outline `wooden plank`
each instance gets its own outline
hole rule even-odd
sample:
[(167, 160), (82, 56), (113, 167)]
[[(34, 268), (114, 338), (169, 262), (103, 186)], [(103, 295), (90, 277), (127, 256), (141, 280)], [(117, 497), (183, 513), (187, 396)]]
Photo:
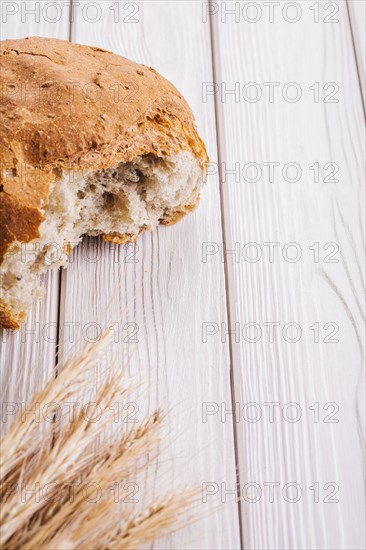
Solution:
[[(33, 392), (51, 375), (55, 365), (57, 334), (59, 290), (60, 272), (54, 271), (46, 276), (45, 283), (47, 291), (44, 300), (34, 304), (27, 321), (20, 331), (13, 333), (9, 331), (2, 331), (0, 337), (0, 350), (1, 396), (2, 402), (14, 402), (18, 403), (29, 399)], [(65, 39), (69, 38), (69, 8), (60, 0), (52, 3), (53, 7), (45, 0), (38, 2), (32, 1), (24, 2), (20, 1), (1, 2), (1, 39), (20, 38), (28, 36), (45, 36)], [(7, 420), (11, 420), (10, 414)]]
[[(362, 363), (365, 343), (362, 328), (363, 252), (364, 154), (363, 110), (346, 6), (345, 2), (280, 3), (271, 19), (268, 3), (213, 2), (210, 6), (214, 48), (216, 95), (203, 96), (210, 105), (215, 99), (218, 119), (222, 194), (224, 205), (224, 234), (227, 250), (239, 249), (238, 254), (225, 257), (229, 292), (230, 330), (238, 329), (238, 336), (231, 335), (235, 396), (242, 412), (236, 425), (240, 468), (240, 489), (245, 491), (242, 506), (244, 548), (258, 549), (281, 548), (363, 548), (365, 543), (364, 519), (363, 466), (364, 391)], [(287, 323), (295, 323), (302, 336), (295, 343), (288, 340), (295, 337)], [(218, 270), (221, 265), (220, 242), (217, 253), (209, 259)], [(270, 403), (274, 403), (274, 421), (269, 420)], [(273, 483), (274, 501), (270, 502), (270, 488), (266, 483)], [(268, 323), (277, 323), (272, 339)], [(296, 502), (289, 502), (297, 493), (301, 498)], [(302, 412), (297, 423), (289, 420)], [(286, 483), (297, 483), (287, 492)], [(270, 260), (270, 242), (275, 256)], [(236, 89), (237, 96), (224, 93)], [(238, 175), (228, 174), (228, 170), (239, 171)], [(218, 331), (214, 338), (226, 337)]]
[(349, 12), (351, 29), (356, 55), (359, 80), (362, 91), (364, 104), (366, 103), (366, 85), (365, 83), (366, 75), (366, 5), (365, 1), (353, 0), (348, 0), (347, 4)]
[(58, 38), (68, 40), (70, 31), (70, 2), (62, 0), (55, 0), (51, 1), (47, 0), (4, 0), (1, 5), (1, 18), (0, 22), (1, 34), (1, 40), (19, 38), (23, 38), (29, 36), (40, 36), (54, 38)]
[[(140, 393), (138, 419), (147, 410), (151, 411), (156, 407), (169, 408), (168, 429), (162, 448), (158, 466), (149, 473), (149, 483), (139, 489), (138, 498), (142, 504), (163, 496), (166, 492), (183, 486), (227, 480), (235, 487), (236, 474), (232, 425), (202, 422), (202, 403), (207, 402), (230, 402), (230, 368), (228, 348), (219, 342), (205, 343), (201, 341), (202, 321), (226, 317), (224, 275), (223, 268), (211, 267), (201, 262), (201, 242), (221, 239), (220, 205), (218, 177), (212, 179), (202, 194), (202, 201), (198, 211), (172, 228), (162, 228), (141, 238), (134, 253), (132, 248), (109, 245), (90, 238), (75, 250), (70, 268), (62, 274), (61, 326), (65, 353), (70, 347), (69, 326), (74, 323), (76, 334), (86, 339), (94, 334), (91, 323), (96, 323), (96, 329), (109, 324), (115, 327), (117, 337), (110, 350), (109, 357), (117, 357), (123, 365), (131, 346), (127, 343), (135, 329), (138, 342), (129, 367), (130, 378), (142, 381), (145, 388), (142, 400)], [(155, 2), (137, 3), (138, 10), (133, 16), (131, 6), (124, 10), (125, 3), (120, 3), (121, 11), (115, 22), (115, 2), (99, 2), (100, 18), (95, 22), (90, 22), (99, 14), (84, 10), (86, 3), (76, 6), (72, 41), (100, 46), (154, 67), (176, 84), (192, 106), (213, 160), (216, 156), (214, 107), (201, 104), (201, 79), (212, 80), (209, 27), (202, 22), (200, 5), (193, 2)], [(179, 533), (155, 544), (153, 548), (239, 548), (238, 506), (235, 502), (211, 515), (212, 509), (209, 502), (198, 506), (197, 517), (202, 519)]]

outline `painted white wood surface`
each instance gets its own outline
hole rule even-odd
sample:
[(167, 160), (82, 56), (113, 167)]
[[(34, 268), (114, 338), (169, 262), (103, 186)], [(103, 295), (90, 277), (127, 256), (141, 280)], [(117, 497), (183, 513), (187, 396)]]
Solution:
[[(234, 16), (221, 17), (224, 9), (235, 8), (234, 3), (220, 3), (220, 11), (212, 17), (215, 52), (215, 75), (218, 85), (232, 90), (238, 82), (241, 92), (245, 83), (257, 83), (247, 90), (250, 99), (258, 89), (264, 95), (255, 103), (243, 98), (216, 96), (221, 160), (232, 170), (238, 162), (241, 170), (251, 161), (259, 164), (263, 176), (255, 183), (228, 176), (222, 184), (225, 241), (228, 249), (255, 242), (259, 246), (247, 248), (248, 257), (254, 258), (258, 249), (264, 254), (261, 259), (252, 263), (241, 256), (237, 264), (230, 255), (226, 263), (231, 330), (239, 322), (241, 330), (248, 323), (257, 323), (263, 335), (258, 342), (231, 339), (235, 399), (241, 406), (253, 402), (260, 406), (263, 416), (257, 423), (245, 422), (242, 417), (236, 426), (240, 469), (240, 483), (257, 482), (263, 493), (257, 503), (242, 502), (244, 548), (363, 548), (365, 541), (364, 523), (363, 360), (364, 347), (361, 297), (364, 287), (362, 266), (364, 183), (364, 149), (363, 112), (346, 4), (338, 1), (338, 23), (324, 22), (326, 3), (320, 3), (320, 18), (317, 24), (308, 3), (303, 3), (298, 23), (286, 22), (299, 16), (282, 1), (271, 23), (265, 8), (257, 23), (248, 23), (241, 12), (236, 22)], [(325, 182), (326, 169), (316, 184), (311, 168), (317, 161), (321, 166), (332, 161), (339, 166), (338, 183)], [(294, 401), (301, 407), (302, 417), (296, 424), (285, 421), (281, 414), (283, 405)], [(303, 333), (298, 343), (288, 343), (281, 335), (284, 324), (296, 321)], [(289, 161), (301, 166), (302, 176), (298, 183), (286, 181), (280, 173)], [(281, 492), (288, 482), (297, 483), (303, 494), (297, 503), (287, 503)], [(296, 243), (303, 253), (301, 259), (293, 263), (284, 260), (282, 252), (287, 243)], [(324, 95), (315, 103), (312, 87), (322, 89), (328, 82), (327, 94), (337, 88), (336, 103), (323, 103)], [(339, 407), (338, 423), (325, 423), (324, 405), (332, 401)], [(339, 343), (325, 343), (324, 339), (331, 329), (323, 330), (325, 323), (337, 323)], [(323, 490), (326, 483), (339, 484), (338, 503), (326, 503), (322, 500), (331, 493), (331, 486)], [(295, 87), (283, 88), (294, 81), (303, 95), (298, 102), (285, 101), (282, 92), (294, 97)], [(272, 184), (265, 170), (265, 162), (279, 162)], [(325, 256), (332, 251), (331, 241), (338, 245), (337, 263), (325, 263)], [(279, 402), (273, 424), (268, 421), (268, 402)], [(271, 344), (265, 322), (280, 323)], [(265, 482), (279, 483), (272, 504)], [(268, 260), (268, 248), (263, 243), (277, 243), (273, 263)], [(311, 246), (319, 242), (321, 260), (316, 264)], [(320, 407), (320, 421), (315, 423), (311, 406), (317, 402)], [(314, 343), (313, 323), (320, 324), (320, 343)], [(313, 483), (320, 485), (320, 502), (314, 503)], [(276, 82), (273, 101), (268, 99), (269, 85)], [(253, 11), (244, 13), (247, 20), (257, 17)], [(288, 256), (296, 255), (295, 247), (290, 247)], [(211, 258), (219, 266), (219, 255)], [(255, 339), (253, 327), (248, 338)]]
[(364, 106), (366, 102), (366, 57), (366, 3), (362, 0), (348, 0), (348, 6), (350, 17), (350, 22), (356, 55), (359, 78), (363, 96)]
[[(199, 486), (203, 483), (227, 478), (234, 487), (236, 478), (233, 431), (222, 424), (210, 425), (202, 422), (202, 402), (230, 402), (230, 375), (229, 348), (218, 343), (204, 344), (201, 340), (202, 322), (226, 315), (224, 269), (204, 266), (201, 261), (201, 242), (221, 239), (220, 201), (218, 177), (203, 191), (201, 205), (196, 212), (174, 227), (163, 227), (139, 239), (135, 255), (131, 254), (133, 247), (126, 248), (98, 243), (98, 262), (85, 261), (88, 252), (92, 257), (96, 241), (89, 240), (75, 252), (72, 265), (62, 276), (61, 325), (72, 322), (84, 327), (91, 322), (108, 322), (119, 327), (119, 340), (110, 352), (122, 357), (128, 345), (125, 341), (131, 329), (124, 329), (127, 322), (136, 324), (138, 341), (130, 366), (130, 375), (147, 384), (147, 403), (138, 403), (140, 410), (170, 407), (169, 424), (158, 467), (150, 473), (150, 491), (141, 488), (138, 495), (144, 502), (187, 484)], [(100, 19), (96, 24), (89, 21), (95, 15), (85, 11), (86, 1), (76, 7), (71, 37), (73, 41), (102, 47), (154, 67), (176, 85), (187, 99), (196, 115), (198, 124), (213, 159), (216, 155), (214, 105), (203, 106), (201, 100), (201, 78), (212, 80), (211, 65), (210, 28), (202, 24), (200, 5), (194, 2), (152, 2), (138, 3), (138, 13), (122, 9), (116, 22), (115, 2), (103, 1), (100, 5)], [(240, 548), (238, 508), (235, 502), (213, 515), (210, 503), (200, 506), (198, 513), (204, 516), (202, 520), (171, 537), (155, 544), (154, 548)], [(133, 256), (137, 263), (129, 263)]]
[[(344, 2), (301, 2), (302, 12), (298, 23), (287, 23), (282, 15), (285, 1), (275, 10), (273, 23), (269, 23), (269, 7), (260, 1), (261, 18), (256, 24), (244, 20), (255, 18), (257, 8), (241, 1), (239, 18), (224, 12), (236, 5), (218, 2), (167, 1), (120, 3), (120, 20), (114, 21), (113, 1), (97, 2), (99, 8), (74, 6), (73, 41), (98, 45), (154, 67), (178, 86), (191, 104), (213, 163), (199, 210), (176, 226), (143, 236), (136, 250), (87, 239), (74, 253), (70, 269), (62, 272), (60, 312), (58, 306), (60, 273), (50, 273), (46, 300), (34, 307), (26, 326), (18, 335), (1, 334), (1, 388), (3, 401), (22, 400), (51, 373), (55, 362), (55, 343), (42, 338), (41, 329), (50, 323), (50, 341), (60, 314), (60, 342), (65, 353), (74, 347), (72, 335), (84, 342), (94, 336), (96, 326), (114, 325), (119, 338), (110, 351), (110, 357), (124, 359), (134, 349), (129, 371), (131, 378), (142, 382), (145, 392), (138, 399), (138, 418), (156, 406), (170, 407), (169, 429), (158, 467), (149, 474), (150, 483), (138, 490), (142, 503), (174, 487), (207, 481), (232, 489), (235, 482), (235, 451), (239, 459), (240, 489), (250, 482), (258, 484), (263, 492), (259, 502), (241, 501), (242, 547), (250, 549), (284, 548), (361, 548), (365, 547), (363, 479), (364, 387), (362, 356), (364, 349), (361, 300), (362, 280), (364, 139), (362, 104), (358, 76), (362, 66), (364, 2), (349, 2), (349, 16)], [(220, 511), (158, 544), (154, 548), (240, 548), (238, 505), (230, 493)], [(1, 26), (1, 39), (31, 35), (69, 37), (69, 12), (62, 1), (62, 18), (53, 24), (54, 11), (38, 20), (31, 15), (21, 19), (21, 10)], [(229, 249), (252, 242), (259, 243), (264, 257), (259, 261), (222, 262), (218, 253), (202, 261), (202, 242), (219, 248), (224, 238)], [(239, 417), (234, 424), (236, 447), (234, 451), (232, 416), (214, 415), (202, 423), (202, 402), (217, 402), (220, 410), (231, 409), (233, 399), (241, 407), (254, 402), (261, 407), (262, 419), (254, 424)], [(261, 87), (263, 98), (255, 104), (228, 94), (225, 102), (210, 96), (203, 102), (202, 89), (214, 80), (230, 89), (254, 81)], [(253, 322), (261, 326), (262, 338), (257, 344), (215, 334), (202, 343), (202, 322), (223, 323), (222, 331)], [(256, 184), (221, 173), (222, 225), (217, 168), (220, 159), (228, 171), (256, 161), (264, 174)], [(315, 84), (337, 83), (336, 103), (314, 102)], [(299, 342), (290, 344), (278, 336), (285, 323), (298, 322), (303, 332)], [(278, 176), (288, 161), (300, 164), (303, 178), (293, 184)], [(281, 91), (287, 82), (298, 82), (303, 96), (297, 104), (283, 100)], [(290, 401), (300, 405), (303, 417), (296, 423), (286, 422), (279, 411)], [(302, 259), (295, 263), (286, 262), (281, 255), (283, 246), (292, 241), (301, 246)], [(281, 492), (287, 482), (296, 482), (303, 492), (298, 503), (285, 502)], [(338, 164), (337, 182), (329, 182), (331, 167), (320, 169), (320, 182), (313, 181), (317, 161), (321, 167), (330, 162)], [(326, 322), (339, 325), (338, 343), (323, 343), (332, 330), (322, 328)], [(339, 245), (338, 263), (323, 262), (333, 249), (322, 247), (331, 241)], [(339, 484), (338, 503), (322, 502), (332, 489), (328, 482)], [(337, 423), (323, 422), (332, 409), (323, 405), (335, 402)], [(271, 184), (265, 162), (280, 162)], [(279, 322), (271, 344), (265, 322)], [(273, 263), (268, 261), (268, 242), (278, 242)], [(269, 402), (278, 402), (273, 423), (268, 422)], [(314, 342), (314, 332), (308, 328), (319, 322), (321, 342)], [(268, 482), (280, 483), (274, 490), (274, 502), (270, 504)], [(269, 82), (276, 82), (273, 104), (268, 101)], [(320, 502), (315, 504), (311, 486), (318, 482)], [(219, 491), (208, 503), (220, 505), (224, 495)], [(316, 242), (320, 247), (320, 262), (314, 262), (315, 247), (308, 248)], [(314, 422), (315, 411), (308, 408), (318, 402), (320, 422)], [(138, 343), (126, 343), (136, 326)], [(216, 146), (215, 107), (217, 116), (219, 159)], [(204, 504), (198, 513), (208, 514), (211, 504)], [(25, 331), (35, 328), (40, 337), (30, 334)], [(227, 321), (226, 300), (229, 306), (230, 326)], [(295, 17), (291, 6), (285, 16)], [(93, 24), (97, 8), (102, 14)], [(253, 416), (254, 406), (244, 410)]]
[[(58, 317), (60, 272), (55, 271), (47, 274), (45, 283), (47, 290), (45, 299), (34, 305), (25, 324), (19, 332), (1, 331), (0, 338), (0, 390), (2, 402), (18, 402), (26, 401), (29, 395), (43, 384), (51, 375), (55, 366)], [(42, 36), (69, 39), (69, 7), (60, 2), (62, 9), (62, 17), (58, 18), (56, 12), (46, 6), (46, 0), (39, 2), (24, 2), (20, 0), (1, 3), (0, 35), (2, 40), (30, 36)], [(11, 414), (7, 420), (11, 421)], [(29, 13), (34, 9), (34, 14)]]

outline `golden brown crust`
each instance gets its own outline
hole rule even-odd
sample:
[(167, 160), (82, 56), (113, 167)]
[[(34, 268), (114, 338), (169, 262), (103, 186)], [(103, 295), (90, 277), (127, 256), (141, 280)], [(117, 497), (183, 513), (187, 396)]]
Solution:
[[(60, 169), (75, 170), (98, 170), (113, 167), (119, 162), (127, 162), (141, 155), (152, 154), (159, 156), (171, 155), (190, 149), (204, 168), (208, 160), (204, 144), (198, 135), (191, 109), (176, 88), (153, 69), (99, 48), (74, 44), (62, 40), (33, 37), (19, 40), (0, 41), (0, 266), (13, 241), (28, 242), (39, 236), (39, 227), (43, 219), (42, 209), (47, 203), (52, 183)], [(128, 237), (115, 234), (104, 237), (115, 242), (128, 242)]]
[(0, 137), (18, 158), (30, 166), (46, 169), (72, 165), (76, 168), (98, 169), (112, 166), (116, 160), (127, 161), (146, 152), (172, 154), (183, 149), (192, 149), (204, 164), (207, 160), (205, 148), (197, 133), (192, 113), (188, 105), (176, 88), (151, 68), (98, 48), (74, 44), (61, 40), (34, 37), (26, 39), (1, 41), (0, 45), (2, 88), (1, 110), (3, 114), (3, 120), (0, 126)]
[(12, 310), (7, 306), (0, 300), (0, 326), (6, 329), (15, 330), (19, 329), (26, 318), (27, 312), (24, 311), (20, 312), (16, 312)]
[(121, 234), (116, 232), (112, 233), (111, 233), (103, 235), (103, 239), (108, 242), (110, 242), (121, 245), (128, 243), (133, 243), (137, 241), (138, 235), (125, 234)]
[(173, 225), (179, 222), (188, 212), (192, 212), (196, 209), (198, 205), (200, 200), (200, 196), (198, 195), (196, 202), (193, 204), (186, 205), (176, 210), (167, 213), (164, 218), (160, 222), (160, 224), (165, 225)]
[[(199, 203), (200, 197), (198, 194), (197, 201), (193, 204), (189, 204), (182, 207), (176, 210), (167, 212), (164, 217), (160, 221), (160, 225), (174, 225), (184, 217), (187, 213), (195, 210)], [(135, 243), (139, 236), (139, 235), (126, 234), (122, 234), (116, 232), (103, 235), (103, 239), (108, 242), (113, 242), (113, 243), (121, 245), (129, 243)], [(146, 230), (142, 228), (140, 234)]]
[(15, 241), (24, 242), (28, 242), (33, 239), (39, 237), (39, 227), (44, 218), (40, 210), (31, 206), (27, 206), (21, 201), (9, 193), (4, 192), (0, 194), (0, 259), (4, 258), (11, 244)]

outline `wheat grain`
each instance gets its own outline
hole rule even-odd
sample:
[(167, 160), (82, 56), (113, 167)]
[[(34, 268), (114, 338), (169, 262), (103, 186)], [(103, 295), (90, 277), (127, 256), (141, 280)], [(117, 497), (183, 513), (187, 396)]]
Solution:
[[(0, 481), (1, 487), (0, 540), (3, 550), (66, 549), (111, 550), (136, 548), (169, 532), (179, 523), (182, 510), (193, 502), (193, 492), (185, 492), (180, 495), (171, 495), (141, 511), (131, 505), (125, 506), (116, 500), (112, 487), (122, 480), (135, 480), (158, 454), (161, 427), (165, 416), (158, 409), (136, 428), (129, 429), (113, 442), (103, 441), (103, 434), (111, 421), (110, 408), (113, 403), (126, 396), (131, 389), (125, 385), (121, 372), (111, 372), (96, 394), (95, 403), (101, 413), (97, 422), (92, 422), (81, 412), (72, 416), (67, 423), (62, 416), (48, 426), (41, 416), (37, 422), (19, 414), (1, 441)], [(110, 341), (110, 333), (106, 332), (96, 344), (87, 346), (80, 355), (67, 361), (58, 376), (50, 381), (31, 401), (29, 407), (53, 403), (62, 404), (76, 399), (89, 382), (91, 370)], [(83, 487), (93, 485), (100, 491), (100, 498), (92, 502), (85, 495)], [(52, 485), (45, 498), (43, 489)], [(24, 495), (22, 487), (28, 488)]]

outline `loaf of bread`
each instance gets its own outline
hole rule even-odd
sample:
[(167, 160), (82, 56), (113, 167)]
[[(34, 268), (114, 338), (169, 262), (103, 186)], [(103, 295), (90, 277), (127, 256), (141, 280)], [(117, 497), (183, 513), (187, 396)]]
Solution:
[(0, 326), (17, 330), (24, 320), (33, 300), (42, 297), (42, 276), (50, 267), (66, 266), (73, 247), (86, 235), (102, 235), (106, 240), (121, 244), (134, 241), (144, 231), (151, 230), (159, 224), (172, 224), (197, 206), (208, 160), (204, 144), (198, 135), (191, 109), (177, 89), (152, 68), (138, 64), (100, 48), (74, 44), (61, 40), (32, 37), (24, 39), (1, 41), (0, 164)]

